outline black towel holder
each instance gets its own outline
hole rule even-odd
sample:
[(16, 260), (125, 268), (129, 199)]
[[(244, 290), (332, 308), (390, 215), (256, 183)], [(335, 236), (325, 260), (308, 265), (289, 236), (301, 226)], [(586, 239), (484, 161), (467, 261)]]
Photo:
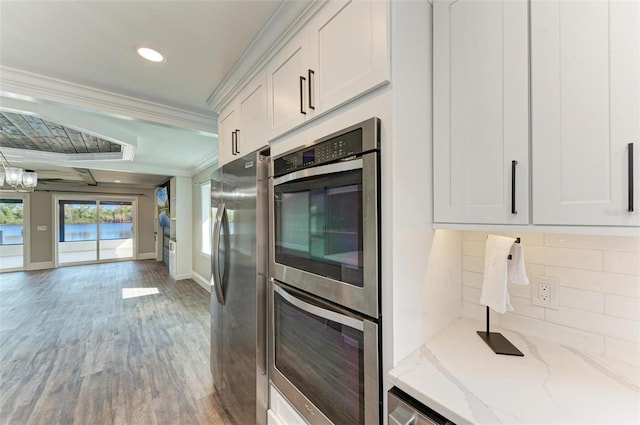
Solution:
[[(493, 351), (497, 354), (515, 356), (524, 356), (524, 354), (519, 350), (505, 337), (500, 333), (494, 332), (490, 332), (490, 310), (489, 306), (486, 306), (486, 331), (477, 331), (477, 333)], [(515, 239), (515, 243), (520, 243), (520, 239), (519, 237)], [(513, 256), (509, 255), (507, 259), (511, 260)]]

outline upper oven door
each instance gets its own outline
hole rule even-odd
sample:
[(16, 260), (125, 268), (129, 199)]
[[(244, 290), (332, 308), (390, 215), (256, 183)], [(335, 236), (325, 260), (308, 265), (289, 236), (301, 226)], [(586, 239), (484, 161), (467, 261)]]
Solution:
[(378, 158), (377, 152), (371, 152), (359, 158), (306, 169), (272, 179), (272, 270), (273, 276), (277, 279), (323, 298), (370, 316), (377, 318), (379, 313), (378, 292), (379, 265), (378, 260), (379, 245)]

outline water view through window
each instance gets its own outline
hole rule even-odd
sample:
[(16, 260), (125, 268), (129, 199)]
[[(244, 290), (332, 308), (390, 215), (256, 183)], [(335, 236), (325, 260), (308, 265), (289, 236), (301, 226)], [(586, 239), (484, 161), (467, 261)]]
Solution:
[(23, 214), (24, 210), (22, 199), (8, 199), (0, 199), (0, 269), (7, 270), (19, 269), (23, 267), (24, 256), (24, 218)]
[(58, 253), (59, 263), (97, 261), (95, 260), (129, 258), (133, 257), (133, 207), (131, 202), (97, 201), (67, 201), (59, 200), (60, 227), (59, 232)]

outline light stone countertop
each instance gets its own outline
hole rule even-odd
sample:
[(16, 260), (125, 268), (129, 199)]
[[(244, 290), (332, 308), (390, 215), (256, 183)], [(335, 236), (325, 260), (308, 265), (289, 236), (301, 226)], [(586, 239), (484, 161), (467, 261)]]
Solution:
[(611, 361), (539, 338), (529, 337), (516, 332), (492, 327), (491, 332), (500, 332), (523, 353), (524, 357), (496, 355), (475, 332), (484, 329), (485, 323), (467, 319), (459, 319), (399, 363), (390, 373), (390, 381), (396, 386), (457, 424), (640, 424), (640, 368), (628, 364)]

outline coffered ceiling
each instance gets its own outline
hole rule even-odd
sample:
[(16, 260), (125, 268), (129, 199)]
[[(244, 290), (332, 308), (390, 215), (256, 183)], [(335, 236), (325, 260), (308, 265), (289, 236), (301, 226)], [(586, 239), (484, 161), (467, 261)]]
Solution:
[(93, 154), (103, 154), (118, 153), (122, 151), (121, 145), (52, 122), (33, 116), (0, 111), (0, 148), (8, 148), (73, 155), (86, 153)]

